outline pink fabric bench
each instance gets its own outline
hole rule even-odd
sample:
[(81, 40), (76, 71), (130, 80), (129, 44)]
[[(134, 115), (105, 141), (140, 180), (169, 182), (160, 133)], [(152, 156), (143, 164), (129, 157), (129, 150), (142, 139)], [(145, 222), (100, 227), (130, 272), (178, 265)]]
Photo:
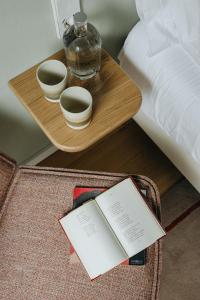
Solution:
[[(4, 156), (0, 154), (0, 204), (1, 208), (0, 215), (0, 300), (40, 299), (51, 300), (59, 299), (94, 300), (102, 299), (125, 300), (158, 299), (159, 283), (161, 264), (161, 241), (157, 242), (148, 249), (146, 266), (120, 266), (91, 282), (81, 264), (74, 265), (69, 263), (69, 246), (58, 221), (72, 206), (72, 192), (75, 185), (97, 186), (110, 186), (122, 179), (125, 174), (104, 174), (62, 169), (31, 167), (16, 167), (15, 163)], [(145, 177), (135, 176), (138, 183), (148, 188), (148, 192), (151, 204), (159, 217), (160, 214), (160, 205), (158, 192), (152, 181)]]

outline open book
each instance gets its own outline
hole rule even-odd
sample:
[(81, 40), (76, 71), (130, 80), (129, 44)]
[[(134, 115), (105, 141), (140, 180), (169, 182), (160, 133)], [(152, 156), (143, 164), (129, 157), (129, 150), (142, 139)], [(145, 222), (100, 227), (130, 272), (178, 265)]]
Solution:
[(161, 237), (165, 235), (165, 232), (147, 205), (131, 178), (127, 178), (81, 206), (71, 212), (60, 220), (60, 222), (66, 234), (89, 275), (91, 279), (103, 274), (152, 244)]

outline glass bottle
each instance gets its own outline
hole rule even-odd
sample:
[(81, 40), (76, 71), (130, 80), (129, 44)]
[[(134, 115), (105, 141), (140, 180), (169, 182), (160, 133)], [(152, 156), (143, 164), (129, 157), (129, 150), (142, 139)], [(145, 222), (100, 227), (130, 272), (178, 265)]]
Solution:
[(73, 75), (81, 79), (87, 79), (92, 77), (100, 70), (101, 58), (101, 39), (100, 35), (96, 29), (93, 25), (87, 22), (87, 16), (83, 12), (79, 12), (74, 15), (74, 25), (71, 26), (64, 32), (63, 39), (67, 65)]

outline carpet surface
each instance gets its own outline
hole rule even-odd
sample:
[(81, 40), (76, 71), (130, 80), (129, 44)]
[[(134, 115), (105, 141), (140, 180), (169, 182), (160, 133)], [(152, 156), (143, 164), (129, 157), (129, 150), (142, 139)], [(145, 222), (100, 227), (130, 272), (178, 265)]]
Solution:
[[(200, 299), (200, 221), (200, 195), (191, 185), (187, 180), (183, 180), (183, 181), (175, 185), (165, 196), (161, 198), (163, 222), (165, 226), (169, 226), (170, 222), (173, 225), (165, 238), (163, 242), (163, 269), (161, 279), (161, 283), (160, 300), (195, 300)], [(188, 208), (195, 207), (192, 211)], [(179, 218), (179, 216), (183, 216), (185, 218)]]

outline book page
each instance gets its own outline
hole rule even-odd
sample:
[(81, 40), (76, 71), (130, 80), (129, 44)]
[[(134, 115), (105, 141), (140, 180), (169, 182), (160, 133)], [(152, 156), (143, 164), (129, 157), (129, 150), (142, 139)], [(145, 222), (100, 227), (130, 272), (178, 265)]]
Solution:
[(130, 257), (136, 254), (149, 246), (165, 234), (164, 230), (162, 228), (138, 191), (133, 182), (130, 178), (128, 178), (96, 197), (96, 201), (107, 219), (127, 254)]
[(119, 264), (128, 258), (126, 253), (123, 248), (120, 244), (115, 235), (112, 231), (109, 225), (98, 206), (95, 200), (92, 200), (83, 205), (76, 209), (60, 220), (61, 224), (76, 252), (83, 264), (89, 274), (90, 278), (94, 278), (106, 272), (112, 268)]

